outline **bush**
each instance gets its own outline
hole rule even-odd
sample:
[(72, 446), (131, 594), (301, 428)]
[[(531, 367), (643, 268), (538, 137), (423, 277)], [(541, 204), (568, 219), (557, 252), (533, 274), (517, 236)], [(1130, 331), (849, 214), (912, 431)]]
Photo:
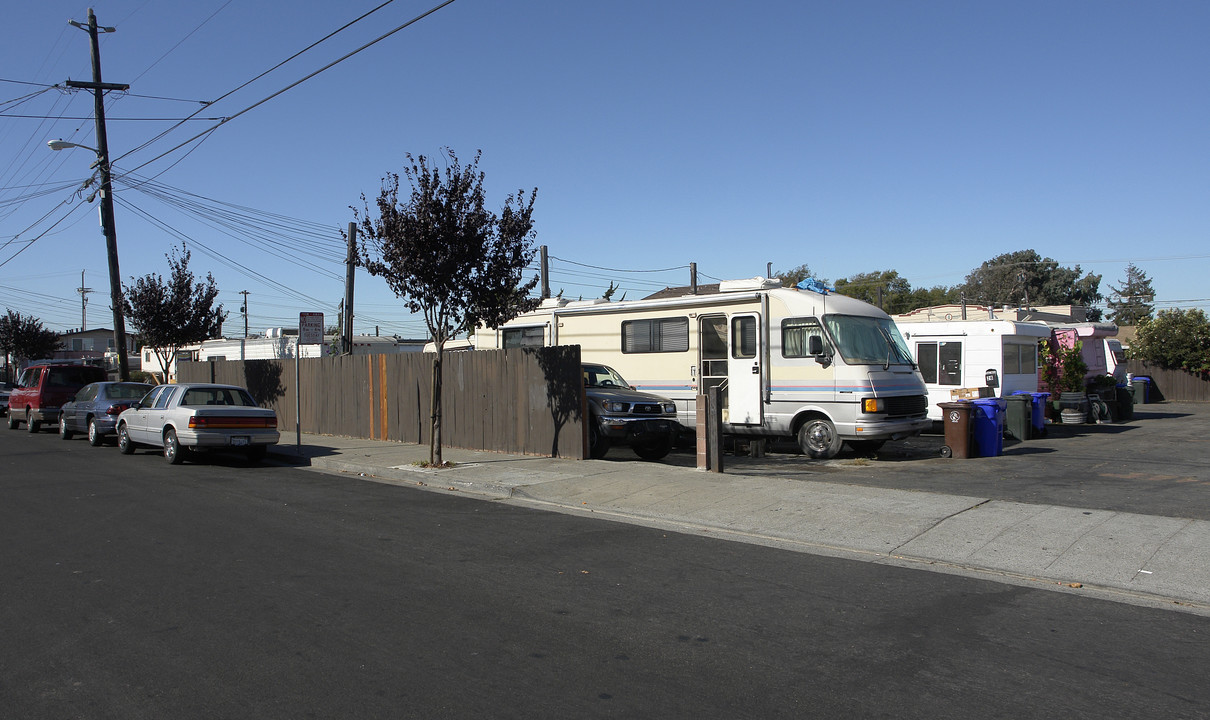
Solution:
[(1183, 370), (1201, 376), (1210, 375), (1210, 323), (1204, 311), (1198, 309), (1182, 310), (1161, 310), (1155, 318), (1141, 320), (1137, 327), (1137, 334), (1128, 351), (1129, 357), (1168, 369)]

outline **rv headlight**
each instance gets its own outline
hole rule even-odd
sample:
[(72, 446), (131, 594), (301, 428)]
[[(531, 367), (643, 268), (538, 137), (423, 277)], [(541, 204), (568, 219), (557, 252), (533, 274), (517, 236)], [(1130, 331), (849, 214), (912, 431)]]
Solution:
[(863, 413), (880, 413), (885, 412), (885, 404), (884, 400), (877, 398), (867, 398), (863, 400)]
[(676, 412), (676, 407), (674, 403), (663, 403), (662, 408), (664, 413), (668, 413), (671, 414)]
[(629, 407), (628, 403), (613, 401), (603, 401), (601, 404), (603, 409), (608, 412), (627, 412)]

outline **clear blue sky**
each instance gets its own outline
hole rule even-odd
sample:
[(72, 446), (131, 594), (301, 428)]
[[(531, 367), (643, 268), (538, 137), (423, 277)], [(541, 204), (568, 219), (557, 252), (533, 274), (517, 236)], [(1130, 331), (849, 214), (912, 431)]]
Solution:
[[(1210, 2), (803, 2), (459, 0), (253, 109), (244, 110), (433, 7), (439, 0), (399, 0), (242, 90), (231, 91), (379, 4), (374, 0), (303, 4), (264, 0), (94, 0), (99, 24), (118, 28), (100, 39), (104, 80), (131, 84), (130, 94), (108, 96), (109, 146), (119, 176), (116, 211), (122, 278), (167, 271), (166, 251), (187, 237), (196, 274), (214, 273), (228, 311), (227, 335), (243, 335), (240, 290), (249, 291), (250, 330), (296, 325), (299, 311), (324, 311), (332, 324), (343, 293), (343, 230), (362, 193), (374, 198), (385, 173), (402, 170), (405, 152), (435, 156), (447, 145), (466, 160), (481, 148), (491, 207), (499, 208), (508, 192), (537, 187), (536, 231), (552, 256), (552, 287), (571, 297), (596, 297), (614, 280), (630, 298), (689, 281), (688, 264), (696, 261), (703, 280), (756, 276), (805, 263), (827, 280), (893, 268), (917, 287), (957, 284), (984, 260), (1025, 248), (1101, 276), (1107, 295), (1132, 261), (1152, 279), (1159, 307), (1210, 307), (1210, 71)], [(87, 3), (9, 3), (0, 34), (0, 303), (63, 330), (80, 326), (80, 272), (86, 270), (89, 327), (111, 327), (106, 258), (95, 206), (74, 190), (90, 174), (88, 150), (49, 151), (45, 143), (55, 137), (95, 147), (91, 94), (44, 87), (90, 77), (87, 34), (67, 22), (87, 20)], [(408, 316), (381, 280), (358, 271), (355, 330), (423, 338), (423, 322)], [(200, 110), (197, 117), (159, 138), (176, 120)], [(202, 140), (175, 147), (236, 114)]]

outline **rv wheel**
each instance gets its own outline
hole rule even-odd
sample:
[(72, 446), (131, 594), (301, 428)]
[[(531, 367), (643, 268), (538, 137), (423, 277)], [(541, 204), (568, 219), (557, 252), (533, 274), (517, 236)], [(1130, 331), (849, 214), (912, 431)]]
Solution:
[(801, 451), (813, 459), (832, 459), (840, 452), (843, 442), (838, 435), (833, 424), (825, 418), (817, 417), (807, 420), (800, 428), (798, 434), (798, 441)]

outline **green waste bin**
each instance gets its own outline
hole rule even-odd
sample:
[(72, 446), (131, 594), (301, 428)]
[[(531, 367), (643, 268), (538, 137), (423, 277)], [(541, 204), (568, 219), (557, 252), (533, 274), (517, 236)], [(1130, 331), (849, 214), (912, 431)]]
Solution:
[(1132, 382), (1132, 387), (1133, 401), (1135, 405), (1148, 403), (1149, 387), (1151, 380), (1149, 377), (1141, 376), (1134, 376)]
[(1020, 441), (1028, 440), (1031, 436), (1032, 420), (1032, 400), (1029, 395), (1015, 394), (1003, 398), (1007, 401), (1006, 414), (1006, 430), (1010, 436)]

